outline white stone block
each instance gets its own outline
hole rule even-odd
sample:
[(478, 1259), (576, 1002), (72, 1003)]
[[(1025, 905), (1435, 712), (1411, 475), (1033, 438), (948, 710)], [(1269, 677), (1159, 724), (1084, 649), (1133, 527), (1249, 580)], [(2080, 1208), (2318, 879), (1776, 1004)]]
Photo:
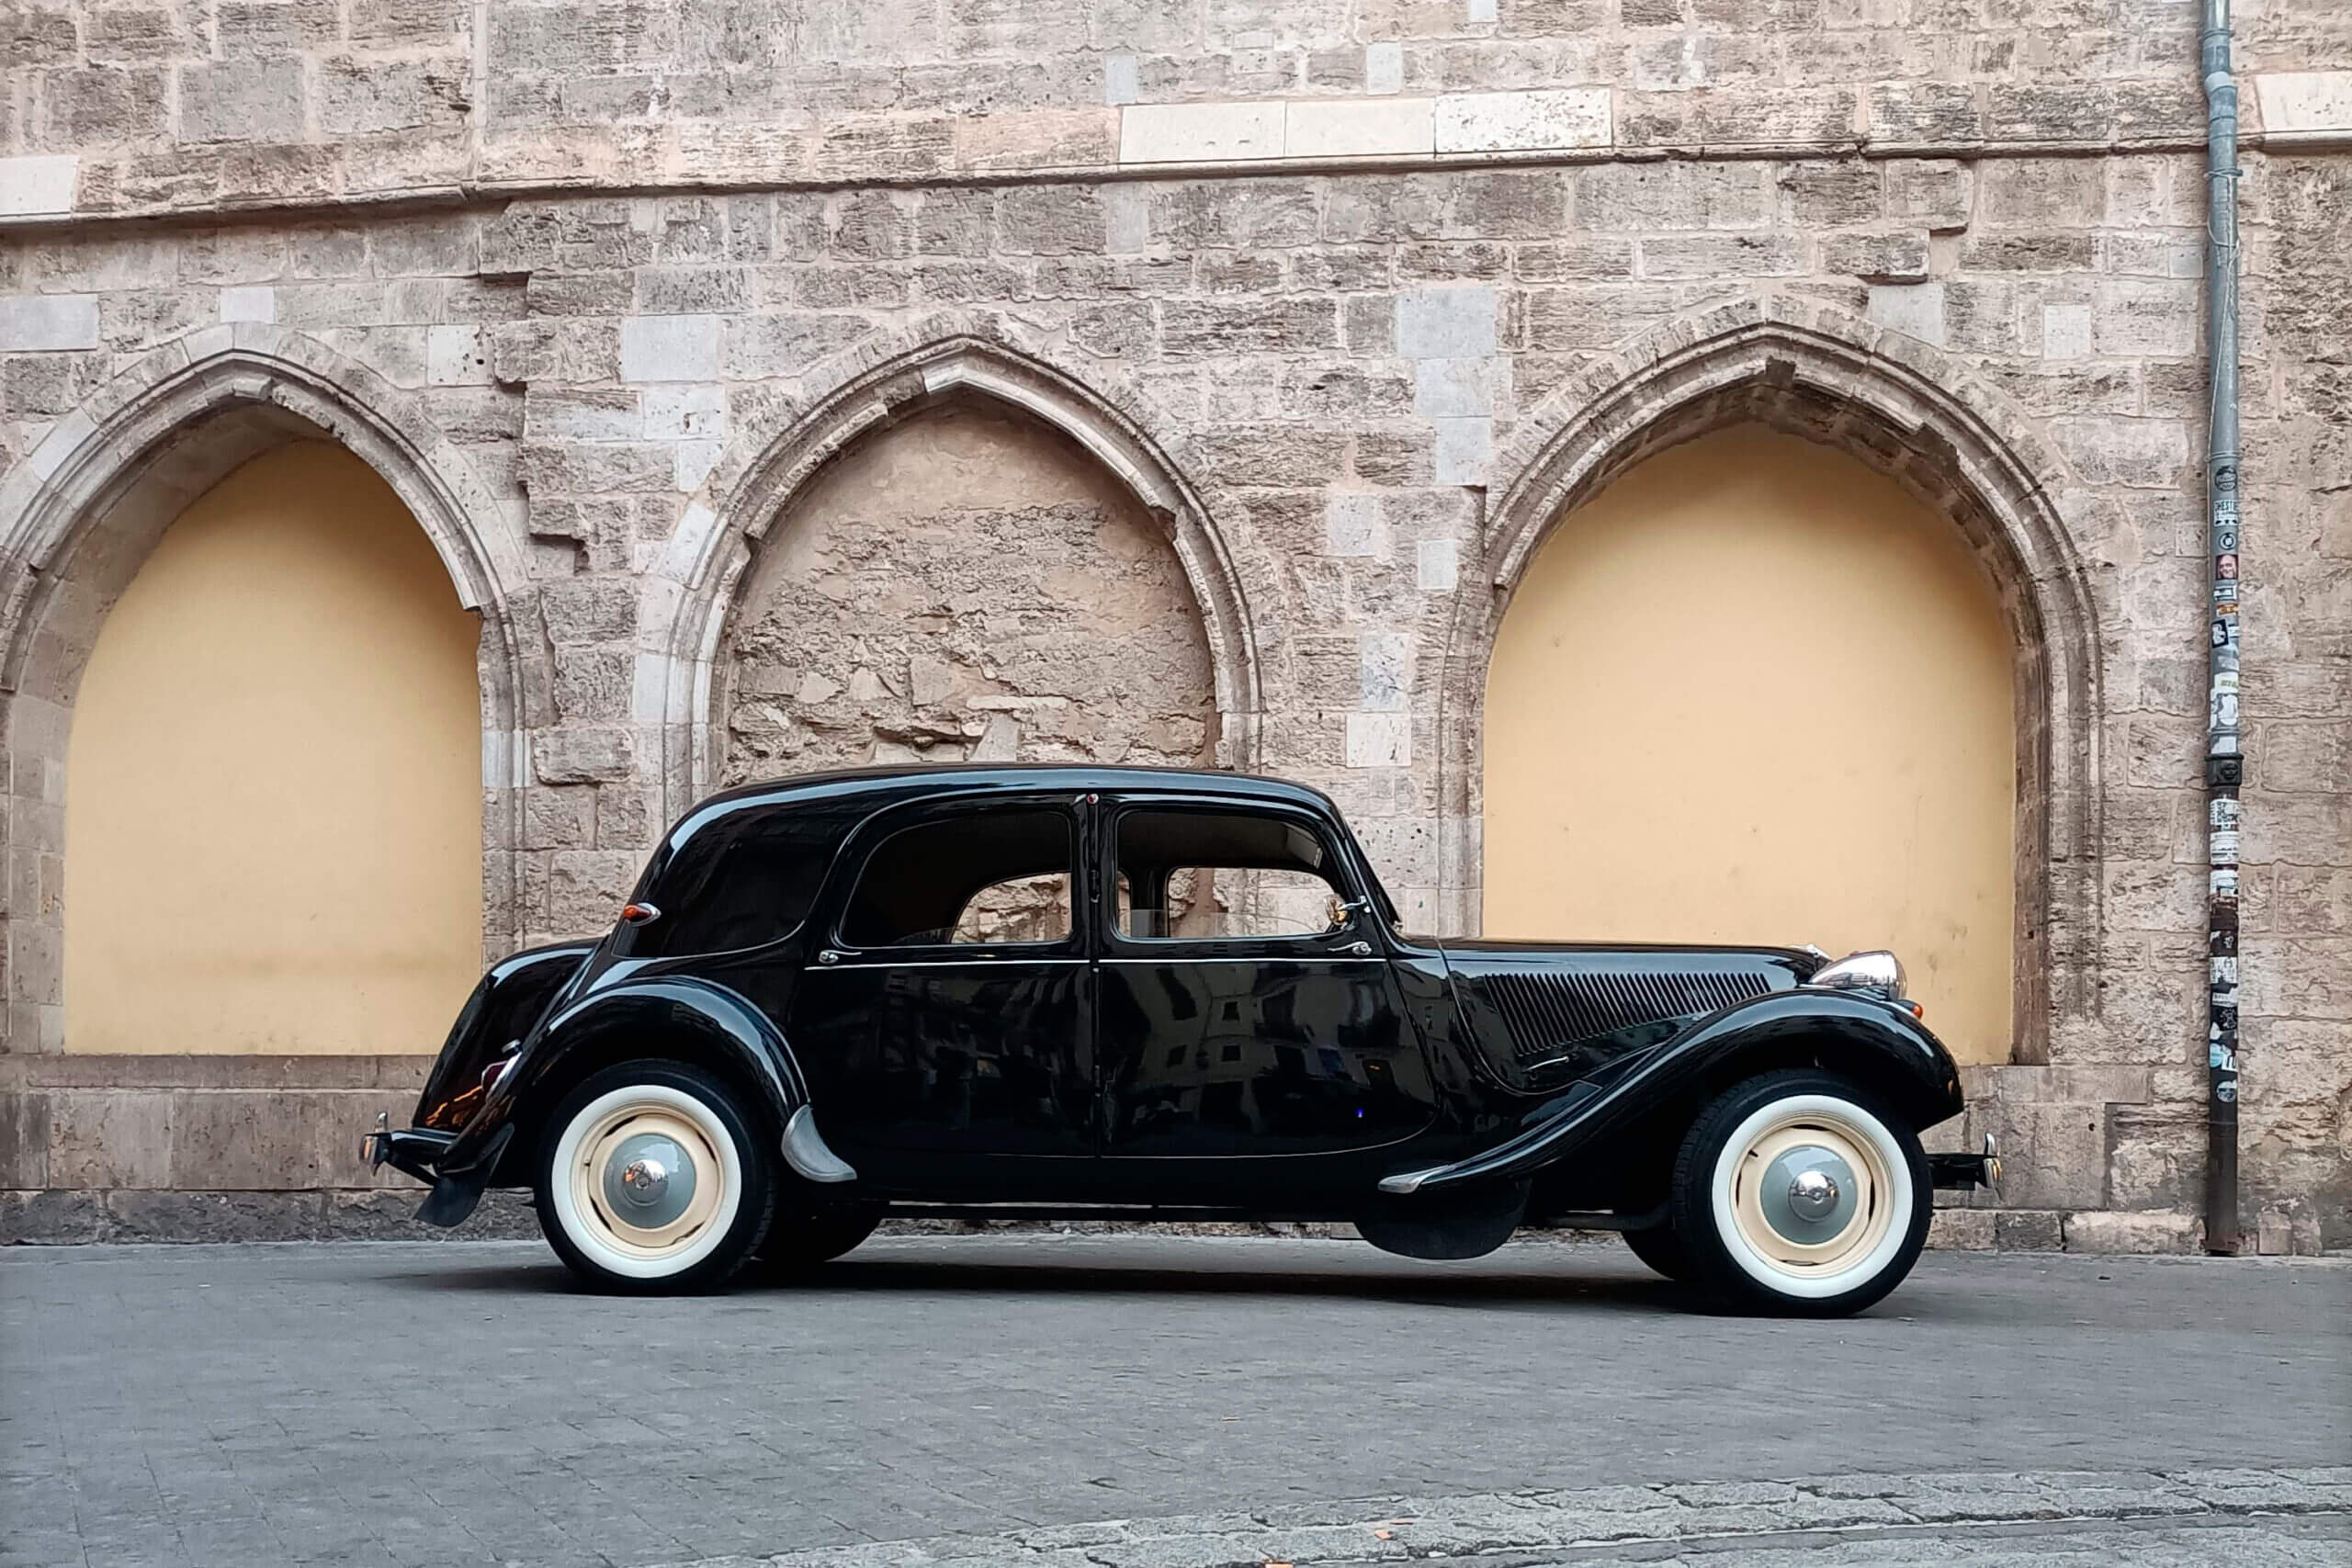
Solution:
[(1909, 285), (1874, 285), (1869, 290), (1868, 317), (1872, 322), (1939, 347), (1945, 345), (1944, 286), (1940, 281)]
[(1402, 711), (1406, 707), (1411, 682), (1411, 637), (1398, 632), (1373, 632), (1360, 636), (1360, 700), (1363, 709), (1374, 712)]
[(645, 396), (645, 435), (650, 440), (707, 440), (724, 437), (728, 427), (728, 402), (724, 387), (711, 386), (664, 386), (650, 391)]
[(1246, 161), (1282, 157), (1285, 105), (1278, 101), (1126, 106), (1121, 109), (1120, 163), (1126, 164)]
[(1401, 42), (1391, 40), (1368, 44), (1364, 49), (1366, 91), (1373, 94), (1394, 94), (1401, 90), (1403, 80), (1403, 48)]
[(699, 489), (724, 456), (725, 443), (719, 439), (678, 441), (673, 447), (673, 486), (680, 493), (691, 493)]
[(621, 330), (621, 372), (623, 380), (634, 382), (717, 381), (719, 378), (721, 320), (718, 315), (634, 316), (624, 319)]
[(1351, 768), (1408, 767), (1411, 761), (1410, 714), (1400, 712), (1362, 713), (1349, 713), (1345, 722), (1345, 764)]
[(1374, 558), (1385, 556), (1387, 549), (1387, 534), (1378, 495), (1359, 492), (1329, 492), (1326, 503), (1326, 553), (1336, 558)]
[(1112, 54), (1103, 58), (1104, 103), (1112, 107), (1135, 104), (1141, 96), (1136, 58), (1131, 54)]
[(1493, 356), (1497, 346), (1497, 295), (1492, 286), (1437, 286), (1408, 291), (1397, 297), (1394, 323), (1396, 353), (1416, 359), (1469, 359)]
[(1416, 412), (1430, 418), (1491, 417), (1501, 394), (1499, 385), (1509, 362), (1498, 356), (1486, 359), (1426, 359), (1416, 362)]
[(78, 154), (39, 154), (0, 158), (0, 217), (22, 217), (68, 213), (72, 210), (78, 171)]
[(1100, 199), (1105, 221), (1107, 251), (1114, 254), (1134, 254), (1148, 248), (1150, 238), (1149, 202), (1148, 191), (1131, 183), (1119, 183), (1102, 189)]
[(221, 290), (219, 305), (219, 320), (223, 322), (245, 322), (274, 323), (276, 319), (275, 289), (269, 285), (228, 287)]
[(2352, 71), (2259, 73), (2253, 79), (2267, 144), (2352, 143)]
[(1611, 139), (1611, 98), (1608, 88), (1594, 87), (1451, 95), (1437, 99), (1434, 115), (1434, 148), (1440, 153), (1523, 151), (1609, 146)]
[(462, 325), (434, 325), (427, 331), (427, 384), (441, 386), (488, 385), (492, 380), (489, 349), (482, 326)]
[(714, 509), (699, 502), (686, 506), (667, 544), (661, 570), (662, 576), (673, 583), (690, 580), (710, 542), (718, 522)]
[(1443, 418), (1431, 421), (1436, 435), (1433, 466), (1435, 482), (1442, 485), (1483, 486), (1488, 482), (1492, 454), (1492, 420), (1485, 418)]
[(643, 438), (644, 420), (641, 405), (633, 394), (599, 392), (572, 395), (534, 393), (526, 401), (526, 431), (531, 438), (588, 442), (633, 442)]
[(1474, 24), (1497, 22), (1498, 14), (1498, 0), (1466, 0), (1465, 19)]
[(20, 295), (0, 298), (0, 351), (57, 351), (96, 349), (100, 344), (96, 297), (86, 295)]
[(2042, 353), (2048, 358), (2077, 358), (2090, 355), (2094, 347), (2094, 311), (2087, 304), (2052, 304), (2044, 306)]
[(1426, 155), (1432, 151), (1432, 100), (1425, 98), (1295, 100), (1286, 106), (1283, 152), (1290, 158)]
[(1459, 548), (1457, 541), (1447, 538), (1418, 541), (1416, 547), (1418, 588), (1430, 592), (1450, 592), (1457, 587), (1459, 575)]

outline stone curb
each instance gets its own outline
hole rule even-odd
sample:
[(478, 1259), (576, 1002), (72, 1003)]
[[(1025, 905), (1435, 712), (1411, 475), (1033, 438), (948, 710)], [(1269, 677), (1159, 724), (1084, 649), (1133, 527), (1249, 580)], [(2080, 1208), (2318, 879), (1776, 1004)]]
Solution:
[(1527, 1551), (1736, 1543), (1768, 1536), (1895, 1537), (1972, 1527), (2352, 1514), (2352, 1465), (2288, 1469), (1860, 1475), (1824, 1481), (1684, 1483), (1485, 1494), (1446, 1498), (1400, 1497), (1040, 1528), (1005, 1533), (866, 1543), (754, 1557), (732, 1556), (662, 1565), (671, 1568), (1257, 1568), (1469, 1559)]

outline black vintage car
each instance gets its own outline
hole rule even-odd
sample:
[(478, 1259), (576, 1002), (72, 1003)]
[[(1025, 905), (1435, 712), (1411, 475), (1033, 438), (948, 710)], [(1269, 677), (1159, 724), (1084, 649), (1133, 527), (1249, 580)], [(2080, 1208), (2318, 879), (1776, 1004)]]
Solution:
[(847, 1252), (885, 1216), (1350, 1220), (1375, 1246), (1421, 1258), (1477, 1257), (1525, 1223), (1617, 1229), (1653, 1268), (1745, 1306), (1816, 1314), (1858, 1311), (1897, 1284), (1923, 1247), (1934, 1188), (1994, 1180), (1994, 1155), (1923, 1155), (1917, 1132), (1962, 1111), (1960, 1079), (1885, 953), (1831, 962), (1816, 950), (1443, 941), (1408, 935), (1331, 801), (1306, 786), (1228, 773), (1026, 765), (836, 772), (732, 790), (699, 805), (667, 834), (610, 933), (516, 954), (492, 969), (465, 1004), (406, 1129), (380, 1121), (368, 1153), (433, 1185), (420, 1217), (456, 1225), (489, 1186), (530, 1188), (553, 1249), (593, 1284), (636, 1292), (718, 1286), (753, 1259), (787, 1270)]

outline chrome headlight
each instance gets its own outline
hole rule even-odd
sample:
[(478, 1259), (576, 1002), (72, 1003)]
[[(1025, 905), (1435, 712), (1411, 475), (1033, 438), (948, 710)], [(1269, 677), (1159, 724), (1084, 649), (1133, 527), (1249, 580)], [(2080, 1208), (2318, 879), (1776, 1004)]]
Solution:
[(1860, 991), (1878, 995), (1890, 1001), (1900, 999), (1905, 996), (1905, 976), (1902, 965), (1892, 952), (1878, 950), (1858, 953), (1826, 965), (1815, 973), (1804, 983), (1818, 987)]

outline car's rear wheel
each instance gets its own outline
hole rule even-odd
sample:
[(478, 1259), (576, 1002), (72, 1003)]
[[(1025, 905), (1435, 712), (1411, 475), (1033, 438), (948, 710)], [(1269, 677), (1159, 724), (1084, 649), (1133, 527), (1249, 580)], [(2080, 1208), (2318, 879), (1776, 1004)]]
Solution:
[(715, 1288), (734, 1275), (755, 1251), (767, 1227), (775, 1174), (768, 1141), (753, 1135), (754, 1120), (726, 1084), (698, 1068), (673, 1062), (637, 1061), (605, 1069), (585, 1080), (559, 1106), (543, 1136), (536, 1196), (542, 1229), (554, 1250), (583, 1280), (599, 1289), (629, 1293), (664, 1293)]
[(1792, 1070), (1767, 1074), (1732, 1088), (1700, 1113), (1677, 1156), (1670, 1202), (1672, 1227), (1698, 1282), (1740, 1309), (1830, 1317), (1858, 1312), (1882, 1299), (1906, 1276), (1922, 1250), (1932, 1214), (1932, 1185), (1917, 1134), (1859, 1084), (1828, 1073)]
[(1687, 1283), (1694, 1277), (1691, 1262), (1679, 1237), (1669, 1224), (1652, 1228), (1621, 1233), (1636, 1258), (1667, 1280)]

